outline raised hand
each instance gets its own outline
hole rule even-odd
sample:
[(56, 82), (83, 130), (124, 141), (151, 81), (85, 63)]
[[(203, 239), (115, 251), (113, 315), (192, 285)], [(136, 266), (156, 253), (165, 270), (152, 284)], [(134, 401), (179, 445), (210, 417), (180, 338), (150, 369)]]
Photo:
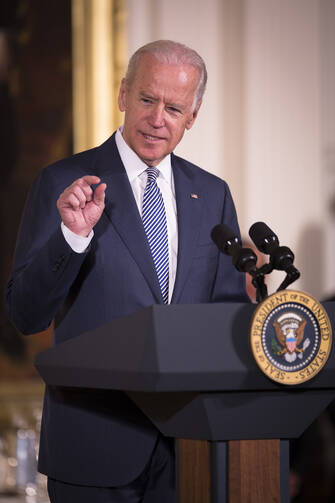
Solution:
[(59, 197), (57, 203), (57, 207), (63, 222), (65, 226), (75, 233), (82, 236), (87, 237), (90, 232), (99, 220), (105, 206), (104, 202), (105, 198), (106, 183), (102, 183), (93, 191), (91, 185), (100, 183), (100, 178), (92, 175), (87, 175), (76, 180), (68, 187), (64, 191)]

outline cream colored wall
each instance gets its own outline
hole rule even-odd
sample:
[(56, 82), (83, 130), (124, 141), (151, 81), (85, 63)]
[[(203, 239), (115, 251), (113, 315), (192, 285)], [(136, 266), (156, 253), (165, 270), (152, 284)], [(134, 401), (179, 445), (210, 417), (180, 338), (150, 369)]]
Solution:
[(334, 258), (335, 242), (335, 55), (335, 31), (334, 27), (335, 15), (335, 2), (332, 0), (323, 0), (321, 4), (321, 14), (320, 18), (321, 30), (320, 58), (321, 76), (321, 149), (320, 147), (322, 170), (322, 188), (325, 204), (324, 239), (325, 251), (323, 255), (324, 262), (328, 267), (324, 267), (323, 282), (323, 287), (326, 292), (334, 294), (335, 290), (335, 262)]
[(322, 224), (323, 207), (321, 185), (320, 124), (320, 17), (318, 1), (314, 0), (247, 0), (246, 5), (245, 28), (245, 44), (246, 78), (245, 83), (246, 171), (245, 212), (243, 221), (246, 228), (255, 221), (264, 219), (278, 234), (283, 244), (287, 244), (297, 253), (296, 263), (305, 273), (298, 287), (320, 296), (322, 289), (315, 266), (321, 251), (318, 242)]
[[(335, 43), (331, 19), (335, 19), (335, 2), (330, 0), (235, 0), (128, 0), (129, 22), (129, 53), (148, 41), (160, 38), (169, 38), (181, 41), (198, 50), (207, 63), (209, 75), (208, 88), (199, 118), (193, 129), (186, 134), (177, 152), (228, 181), (232, 189), (238, 212), (242, 232), (246, 234), (250, 225), (257, 220), (264, 220), (277, 232), (283, 245), (289, 245), (296, 254), (296, 263), (302, 272), (302, 279), (294, 285), (320, 297), (327, 291), (335, 290), (335, 266), (323, 267), (325, 255), (331, 259), (335, 241), (335, 231), (326, 239), (333, 224), (328, 215), (326, 199), (332, 197), (334, 161), (334, 61)], [(271, 284), (271, 291), (278, 283), (282, 276), (278, 274)], [(333, 152), (331, 166), (329, 160), (329, 151)]]

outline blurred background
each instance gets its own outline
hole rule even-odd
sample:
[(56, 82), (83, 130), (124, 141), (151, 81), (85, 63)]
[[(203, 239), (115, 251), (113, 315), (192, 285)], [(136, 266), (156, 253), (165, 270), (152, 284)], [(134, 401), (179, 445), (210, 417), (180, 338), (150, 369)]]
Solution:
[[(335, 233), (335, 1), (329, 0), (137, 0), (0, 0), (0, 128), (1, 176), (0, 219), (2, 242), (0, 249), (1, 287), (5, 285), (11, 266), (16, 234), (27, 191), (37, 172), (51, 162), (103, 142), (123, 121), (116, 107), (117, 91), (129, 56), (140, 46), (155, 39), (168, 38), (182, 42), (197, 50), (206, 61), (209, 75), (208, 87), (198, 119), (193, 129), (186, 134), (176, 152), (228, 181), (236, 204), (242, 234), (246, 236), (250, 225), (262, 219), (278, 234), (281, 243), (294, 250), (302, 278), (293, 286), (306, 291), (321, 300), (335, 294), (335, 262), (333, 258)], [(24, 338), (11, 327), (1, 302), (0, 309), (0, 480), (1, 502), (5, 502), (9, 494), (20, 493), (28, 501), (46, 501), (44, 478), (36, 476), (36, 458), (43, 386), (33, 367), (34, 355), (50, 345), (51, 331)], [(334, 501), (332, 485), (335, 471), (335, 435), (331, 414), (325, 413), (292, 450), (292, 502), (320, 501)], [(282, 279), (279, 272), (269, 284), (270, 294)]]

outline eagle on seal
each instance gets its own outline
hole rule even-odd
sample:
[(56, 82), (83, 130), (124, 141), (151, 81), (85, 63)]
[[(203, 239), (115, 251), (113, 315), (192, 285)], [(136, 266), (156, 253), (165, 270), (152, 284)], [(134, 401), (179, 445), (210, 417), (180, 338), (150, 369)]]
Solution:
[(279, 353), (279, 355), (285, 355), (285, 359), (288, 361), (294, 361), (296, 358), (296, 353), (302, 353), (306, 347), (298, 348), (303, 341), (305, 328), (307, 321), (294, 313), (286, 313), (272, 323), (274, 328), (277, 340), (283, 349)]

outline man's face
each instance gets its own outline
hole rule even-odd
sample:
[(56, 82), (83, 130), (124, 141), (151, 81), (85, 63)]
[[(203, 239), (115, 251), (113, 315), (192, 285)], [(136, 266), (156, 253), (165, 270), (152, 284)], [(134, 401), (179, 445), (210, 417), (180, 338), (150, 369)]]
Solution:
[(172, 152), (183, 136), (185, 129), (190, 129), (195, 121), (200, 104), (193, 110), (195, 92), (199, 81), (199, 71), (190, 65), (168, 64), (157, 61), (153, 56), (146, 54), (141, 57), (133, 80), (128, 88), (124, 80), (122, 82), (119, 95), (119, 107), (121, 111), (125, 111), (125, 117), (123, 133), (123, 138), (131, 149), (148, 165), (155, 166), (168, 154)]

